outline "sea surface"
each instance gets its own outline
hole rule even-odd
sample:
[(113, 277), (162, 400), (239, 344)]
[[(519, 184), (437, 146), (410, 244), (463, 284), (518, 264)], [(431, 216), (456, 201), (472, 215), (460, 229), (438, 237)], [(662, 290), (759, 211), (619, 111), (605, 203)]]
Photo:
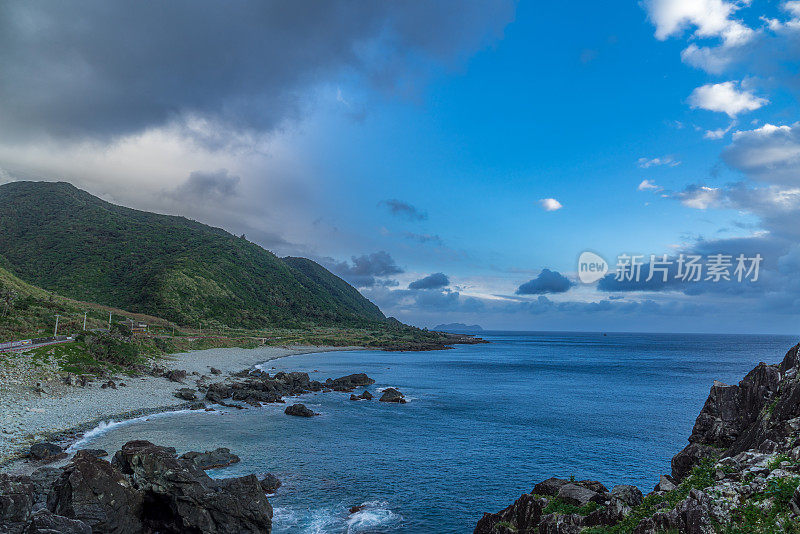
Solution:
[[(396, 353), (376, 351), (331, 352), (293, 356), (265, 363), (265, 371), (305, 371), (318, 380), (364, 371), (377, 382), (368, 388), (373, 394), (389, 386), (399, 388), (410, 401), (404, 405), (349, 400), (349, 394), (332, 392), (305, 395), (298, 400), (322, 415), (308, 419), (283, 415), (283, 405), (237, 410), (167, 414), (106, 427), (91, 434), (80, 446), (115, 451), (129, 439), (146, 439), (184, 451), (228, 447), (243, 459), (238, 465), (209, 472), (217, 478), (272, 471), (284, 484), (270, 500), (274, 508), (274, 533), (470, 533), (483, 512), (500, 510), (550, 476), (600, 480), (608, 487), (622, 483), (635, 484), (647, 493), (670, 468), (670, 458), (683, 447), (714, 380), (735, 384), (760, 361), (776, 364), (797, 340), (788, 336), (485, 332), (490, 344), (460, 346), (446, 351)], [(350, 515), (349, 507), (364, 504), (364, 510)]]

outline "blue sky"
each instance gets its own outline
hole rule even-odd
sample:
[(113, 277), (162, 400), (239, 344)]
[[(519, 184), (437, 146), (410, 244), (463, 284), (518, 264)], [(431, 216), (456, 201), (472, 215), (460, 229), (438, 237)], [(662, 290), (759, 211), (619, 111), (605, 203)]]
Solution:
[[(176, 2), (169, 8), (143, 6), (128, 14), (88, 1), (82, 13), (62, 12), (58, 4), (9, 3), (0, 13), (0, 28), (6, 36), (0, 63), (10, 82), (0, 89), (10, 119), (0, 131), (0, 178), (66, 179), (104, 198), (135, 207), (184, 215), (242, 234), (279, 254), (309, 255), (352, 283), (390, 315), (423, 327), (454, 321), (482, 324), (486, 328), (645, 331), (795, 332), (800, 300), (798, 234), (790, 221), (800, 213), (800, 126), (796, 126), (800, 27), (800, 3), (710, 0), (648, 0), (641, 2), (461, 3), (445, 1), (409, 6), (329, 2), (319, 9), (241, 2), (224, 11), (211, 3)], [(614, 266), (618, 254), (760, 253), (765, 257), (761, 282), (751, 285), (646, 287), (614, 291), (577, 283), (577, 257), (584, 250), (596, 251)], [(148, 46), (136, 51), (112, 29), (123, 22), (131, 35), (148, 35)], [(550, 292), (544, 282), (551, 271), (571, 282)], [(538, 279), (539, 294), (517, 294), (519, 286)], [(154, 17), (166, 22), (153, 30)]]

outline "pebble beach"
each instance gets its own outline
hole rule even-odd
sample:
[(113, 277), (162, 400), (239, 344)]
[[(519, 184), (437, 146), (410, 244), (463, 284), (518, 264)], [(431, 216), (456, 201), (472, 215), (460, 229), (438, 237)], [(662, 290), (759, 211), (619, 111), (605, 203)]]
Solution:
[(45, 439), (67, 445), (102, 422), (113, 420), (117, 421), (154, 413), (186, 407), (186, 401), (175, 397), (176, 389), (193, 386), (196, 379), (204, 375), (209, 375), (212, 367), (222, 372), (214, 380), (222, 380), (234, 373), (264, 362), (291, 355), (342, 350), (353, 350), (359, 347), (327, 347), (309, 346), (265, 347), (251, 349), (233, 348), (217, 348), (169, 355), (156, 363), (168, 370), (185, 370), (189, 376), (184, 385), (165, 378), (146, 375), (133, 377), (122, 375), (112, 378), (117, 388), (101, 388), (102, 380), (97, 380), (84, 387), (66, 385), (55, 363), (32, 362), (26, 353), (4, 354), (5, 364), (0, 371), (0, 469), (11, 471), (24, 470), (24, 464), (18, 461), (26, 455), (31, 444)]

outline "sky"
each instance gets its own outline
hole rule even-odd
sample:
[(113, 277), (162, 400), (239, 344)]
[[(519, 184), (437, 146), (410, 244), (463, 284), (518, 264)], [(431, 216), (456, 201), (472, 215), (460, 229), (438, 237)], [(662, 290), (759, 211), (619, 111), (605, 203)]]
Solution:
[[(458, 321), (490, 329), (755, 333), (796, 333), (800, 298), (800, 114), (800, 1), (646, 0), (639, 2), (355, 2), (217, 2), (186, 0), (134, 4), (9, 0), (0, 5), (0, 180), (64, 180), (114, 203), (141, 209), (184, 216), (243, 235), (279, 255), (301, 255), (316, 260), (358, 288), (388, 315), (425, 328)], [(699, 256), (705, 265), (716, 254), (731, 257), (730, 280), (680, 280), (679, 257)], [(580, 280), (578, 257), (587, 250), (607, 261), (608, 273), (588, 284)], [(642, 257), (642, 281), (618, 279), (621, 254)], [(737, 257), (760, 259), (757, 279), (736, 280), (734, 269)], [(670, 263), (665, 282), (654, 262), (649, 282), (651, 254)]]

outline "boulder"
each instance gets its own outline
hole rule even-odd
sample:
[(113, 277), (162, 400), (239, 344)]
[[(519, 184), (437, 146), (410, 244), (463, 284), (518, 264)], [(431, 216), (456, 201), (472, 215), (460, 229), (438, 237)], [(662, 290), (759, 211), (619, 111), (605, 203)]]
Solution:
[[(511, 505), (498, 513), (485, 513), (476, 526), (473, 534), (493, 534), (519, 532), (539, 532), (538, 527), (544, 509), (548, 503), (548, 499), (529, 494), (524, 494)], [(499, 523), (509, 524), (512, 528), (498, 526)]]
[(643, 501), (643, 494), (636, 486), (630, 485), (616, 485), (611, 491), (611, 496), (632, 508), (640, 505)]
[(268, 494), (273, 494), (282, 484), (280, 480), (276, 476), (271, 473), (267, 473), (264, 477), (260, 482), (263, 491)]
[(574, 483), (567, 483), (559, 488), (557, 496), (564, 501), (575, 506), (584, 506), (591, 502), (597, 502), (601, 499), (599, 493), (587, 488)]
[(43, 460), (48, 459), (54, 456), (60, 455), (64, 452), (62, 448), (55, 444), (47, 442), (40, 442), (31, 446), (30, 453), (31, 458), (35, 460)]
[(214, 403), (220, 403), (224, 399), (230, 398), (232, 395), (232, 388), (224, 383), (222, 382), (217, 382), (209, 385), (206, 394), (206, 399)]
[(172, 370), (165, 372), (162, 376), (173, 382), (178, 382), (182, 383), (186, 379), (188, 375), (185, 370)]
[(388, 388), (383, 391), (381, 398), (379, 400), (382, 402), (399, 403), (401, 404), (406, 403), (404, 396), (400, 391), (394, 388)]
[(360, 394), (361, 395), (351, 394), (350, 396), (350, 400), (354, 401), (365, 400), (372, 400), (373, 396), (370, 392), (365, 390), (365, 391)]
[(141, 531), (143, 527), (140, 517), (142, 512), (142, 495), (134, 489), (129, 481), (107, 461), (95, 457), (80, 450), (53, 486), (53, 491), (48, 500), (48, 508), (58, 515), (82, 521), (91, 527), (94, 532), (121, 534)]
[(661, 475), (659, 483), (655, 486), (654, 491), (659, 492), (666, 492), (671, 491), (677, 488), (676, 482), (673, 478), (668, 475)]
[(376, 382), (364, 373), (358, 373), (349, 375), (334, 379), (328, 379), (325, 383), (326, 387), (334, 390), (335, 391), (343, 391), (348, 392), (358, 387), (370, 386)]
[(200, 452), (191, 451), (184, 454), (179, 458), (193, 462), (196, 466), (204, 470), (225, 467), (240, 462), (240, 458), (236, 455), (231, 453), (230, 449), (226, 448), (218, 448), (212, 451)]
[(293, 416), (306, 417), (311, 417), (317, 415), (316, 413), (311, 410), (301, 403), (297, 403), (287, 407), (285, 410), (285, 414)]
[(213, 375), (219, 375), (223, 372), (221, 370), (217, 368), (211, 367), (210, 369), (210, 373)]
[(0, 533), (5, 526), (11, 534), (21, 533), (31, 514), (34, 501), (34, 485), (29, 477), (19, 476), (12, 476), (0, 473)]
[(197, 400), (197, 391), (193, 389), (189, 388), (180, 388), (174, 394), (177, 398), (188, 401), (193, 401)]
[(561, 487), (570, 482), (567, 480), (552, 477), (535, 485), (532, 493), (540, 495), (556, 496)]
[(61, 516), (54, 514), (46, 509), (42, 509), (33, 514), (24, 534), (92, 534), (92, 529), (89, 525), (82, 521)]
[(114, 465), (134, 481), (148, 505), (143, 510), (142, 521), (149, 531), (171, 533), (183, 532), (225, 534), (250, 533), (270, 533), (271, 527), (272, 509), (256, 477), (252, 475), (238, 478), (213, 480), (192, 461), (176, 458), (172, 448), (158, 446), (146, 441), (133, 441), (124, 445), (114, 457)]

